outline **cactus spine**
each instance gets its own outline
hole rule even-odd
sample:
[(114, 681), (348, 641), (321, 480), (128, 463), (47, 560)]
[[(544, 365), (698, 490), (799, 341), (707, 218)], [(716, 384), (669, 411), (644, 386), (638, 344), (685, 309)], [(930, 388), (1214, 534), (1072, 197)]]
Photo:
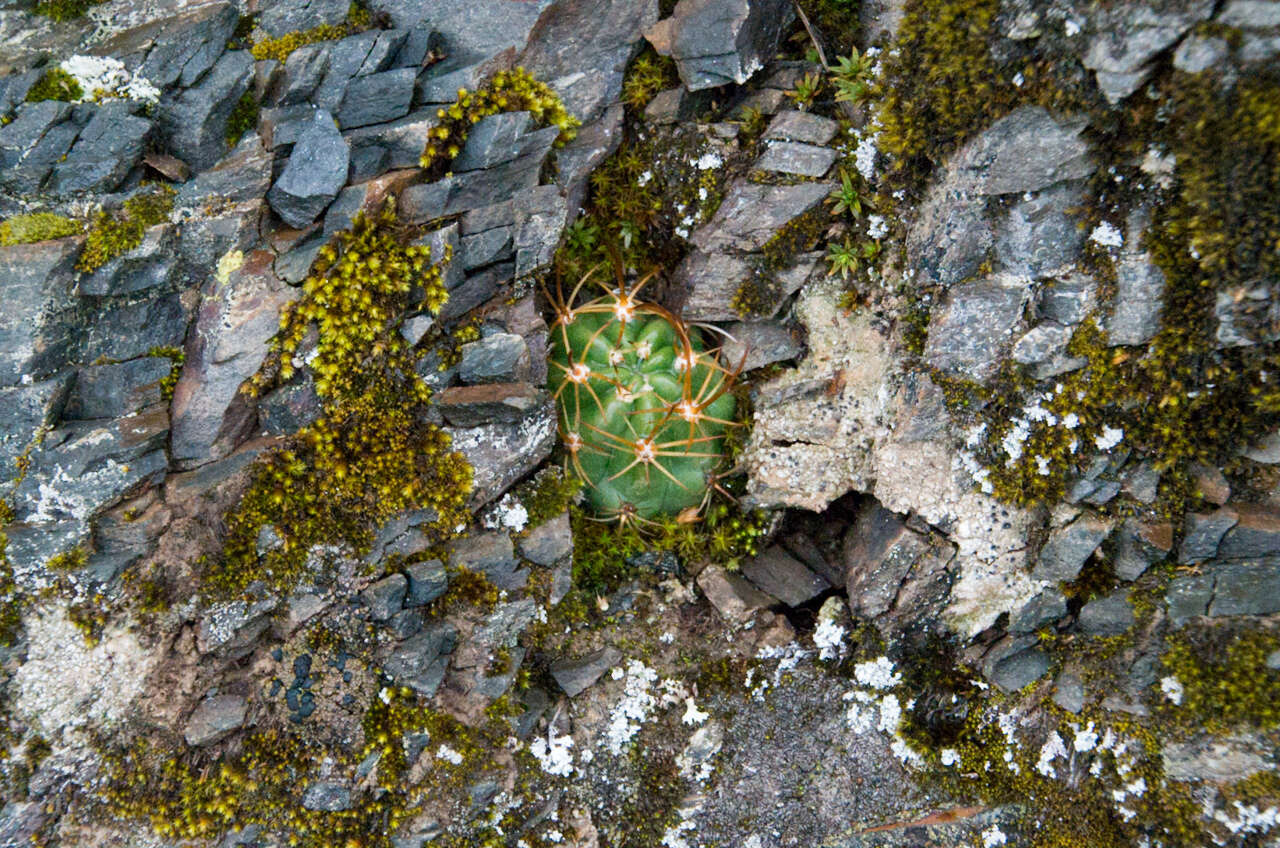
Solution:
[(568, 298), (548, 296), (555, 311), (551, 340), (549, 382), (557, 400), (560, 432), (570, 468), (583, 480), (586, 499), (598, 514), (622, 519), (647, 521), (665, 516), (686, 515), (705, 504), (715, 472), (725, 459), (725, 435), (735, 423), (736, 400), (730, 390), (737, 375), (719, 364), (717, 350), (705, 350), (698, 331), (658, 305), (640, 302), (636, 296), (652, 274), (628, 291), (620, 268), (617, 288), (580, 306), (573, 303), (593, 274), (587, 274)]

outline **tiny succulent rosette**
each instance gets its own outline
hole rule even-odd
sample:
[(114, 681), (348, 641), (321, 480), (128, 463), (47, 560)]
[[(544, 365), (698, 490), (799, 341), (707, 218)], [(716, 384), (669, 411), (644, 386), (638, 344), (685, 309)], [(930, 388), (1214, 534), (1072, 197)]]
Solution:
[(629, 291), (620, 276), (618, 287), (593, 300), (574, 307), (576, 296), (590, 279), (590, 273), (567, 300), (552, 300), (556, 315), (551, 332), (549, 382), (558, 404), (559, 430), (570, 468), (583, 480), (585, 500), (599, 515), (624, 520), (650, 521), (669, 516), (688, 517), (706, 503), (716, 474), (726, 464), (726, 436), (735, 423), (736, 399), (731, 390), (737, 374), (719, 363), (717, 350), (705, 349), (699, 333), (664, 308), (636, 299), (643, 282)]

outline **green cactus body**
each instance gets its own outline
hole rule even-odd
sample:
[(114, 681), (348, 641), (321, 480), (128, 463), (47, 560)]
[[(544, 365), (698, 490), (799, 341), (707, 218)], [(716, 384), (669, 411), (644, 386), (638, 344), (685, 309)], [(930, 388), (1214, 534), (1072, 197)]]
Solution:
[(587, 502), (601, 515), (646, 520), (678, 514), (703, 504), (712, 474), (724, 458), (726, 430), (733, 425), (736, 401), (730, 390), (735, 375), (718, 364), (715, 352), (705, 350), (697, 333), (661, 307), (636, 302), (633, 292), (622, 288), (576, 308), (558, 304), (551, 337), (549, 382), (558, 402), (560, 435), (573, 469), (582, 478)]

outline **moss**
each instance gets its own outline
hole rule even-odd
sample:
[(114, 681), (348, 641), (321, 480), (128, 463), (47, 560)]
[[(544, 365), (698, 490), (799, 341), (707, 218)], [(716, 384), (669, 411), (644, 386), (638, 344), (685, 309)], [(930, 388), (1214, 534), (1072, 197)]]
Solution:
[(250, 49), (251, 55), (258, 60), (275, 60), (283, 63), (293, 51), (303, 46), (323, 41), (338, 40), (371, 28), (372, 20), (368, 11), (353, 3), (349, 10), (347, 19), (340, 24), (324, 24), (305, 30), (292, 32), (275, 38), (264, 38), (256, 42)]
[(79, 234), (83, 231), (83, 224), (65, 216), (47, 212), (38, 212), (16, 215), (0, 223), (0, 245), (11, 245), (33, 243), (63, 238)]
[(161, 396), (166, 401), (172, 401), (173, 393), (185, 362), (185, 351), (181, 348), (173, 346), (157, 346), (147, 351), (147, 356), (168, 358), (172, 362), (170, 371), (160, 382)]
[(105, 211), (99, 212), (88, 232), (83, 250), (76, 264), (77, 271), (93, 272), (112, 259), (128, 252), (141, 244), (146, 230), (150, 227), (166, 222), (173, 208), (174, 190), (167, 185), (160, 184), (148, 191), (136, 195), (125, 201), (122, 210), (116, 213)]
[(582, 482), (572, 475), (565, 474), (560, 468), (548, 467), (537, 474), (534, 479), (517, 490), (517, 494), (528, 515), (526, 530), (532, 530), (565, 512), (578, 495), (582, 488)]
[(558, 95), (546, 84), (537, 80), (521, 66), (511, 71), (500, 71), (475, 92), (459, 88), (457, 100), (451, 105), (438, 110), (439, 123), (432, 129), (420, 159), (420, 166), (436, 176), (442, 174), (450, 161), (461, 153), (471, 126), (486, 117), (502, 112), (529, 111), (538, 126), (554, 126), (561, 129), (555, 144), (562, 145), (575, 137), (580, 122), (568, 113)]
[(226, 142), (229, 147), (234, 147), (240, 140), (246, 132), (256, 129), (260, 112), (260, 105), (252, 91), (246, 91), (237, 102), (228, 118), (226, 130)]
[(830, 219), (827, 211), (820, 207), (815, 207), (790, 221), (781, 228), (762, 246), (761, 250), (767, 270), (777, 271), (790, 266), (798, 253), (813, 249), (826, 232)]
[[(414, 295), (422, 307), (437, 312), (447, 297), (440, 264), (431, 264), (430, 248), (407, 244), (413, 234), (398, 223), (391, 202), (379, 214), (359, 214), (350, 229), (339, 233), (320, 252), (303, 286), (303, 296), (285, 309), (267, 361), (250, 386), (257, 392), (293, 375), (298, 347), (314, 325), (318, 330), (318, 345), (309, 363), (323, 407), (323, 417), (297, 434), (288, 446), (259, 463), (251, 487), (227, 520), (228, 536), (221, 556), (204, 574), (205, 583), (216, 595), (235, 595), (257, 579), (283, 589), (300, 577), (309, 551), (316, 545), (346, 544), (361, 552), (369, 547), (375, 527), (405, 509), (432, 509), (438, 518), (423, 528), (442, 540), (466, 522), (472, 470), (460, 453), (450, 450), (450, 435), (424, 417), (431, 392), (414, 371), (419, 354), (409, 349), (398, 329)], [(283, 543), (259, 559), (256, 540), (262, 528), (272, 527)]]
[[(465, 811), (465, 788), (488, 767), (492, 751), (501, 749), (510, 733), (506, 706), (497, 703), (480, 725), (474, 728), (432, 708), (409, 688), (383, 685), (366, 707), (355, 739), (327, 744), (297, 731), (268, 728), (247, 733), (241, 742), (222, 754), (172, 749), (157, 741), (139, 740), (127, 750), (104, 753), (109, 777), (100, 793), (108, 814), (115, 819), (146, 821), (162, 839), (187, 842), (217, 840), (227, 832), (257, 826), (281, 843), (303, 848), (392, 848), (394, 834), (416, 816), (424, 804), (460, 800)], [(321, 773), (344, 777), (355, 772), (361, 763), (373, 763), (373, 770), (353, 789), (351, 807), (338, 811), (309, 810), (302, 805), (303, 792)], [(457, 764), (433, 755), (443, 745), (461, 755)], [(409, 779), (410, 768), (424, 741), (429, 746), (419, 760), (413, 781)]]
[(58, 66), (51, 66), (44, 73), (31, 87), (28, 91), (25, 98), (26, 102), (37, 102), (51, 100), (70, 102), (80, 101), (84, 96), (84, 92), (78, 81), (69, 73)]
[(588, 594), (607, 594), (625, 581), (643, 572), (643, 568), (627, 561), (644, 552), (670, 552), (687, 564), (713, 564), (735, 571), (745, 559), (754, 556), (769, 524), (769, 514), (761, 510), (747, 511), (731, 503), (718, 502), (711, 505), (699, 523), (682, 523), (673, 519), (659, 521), (650, 526), (623, 525), (613, 526), (594, 519), (576, 507), (569, 509), (574, 542), (573, 583), (575, 590)]
[(730, 300), (730, 306), (739, 315), (745, 317), (766, 317), (776, 310), (783, 295), (781, 286), (773, 273), (763, 268), (753, 268), (751, 273), (744, 279)]
[(33, 10), (37, 14), (45, 16), (56, 22), (63, 22), (78, 19), (84, 16), (90, 8), (105, 1), (103, 0), (37, 0)]
[(622, 101), (635, 112), (642, 111), (657, 93), (674, 87), (680, 84), (675, 63), (671, 58), (659, 55), (647, 43), (645, 48), (632, 62), (624, 76), (622, 94)]
[(1239, 633), (1219, 628), (1192, 629), (1169, 638), (1167, 651), (1162, 658), (1167, 673), (1177, 679), (1184, 691), (1181, 705), (1164, 704), (1160, 709), (1166, 719), (1185, 726), (1206, 728), (1212, 732), (1230, 732), (1241, 724), (1260, 729), (1280, 728), (1280, 671), (1266, 665), (1267, 656), (1280, 649), (1280, 633), (1263, 630), (1251, 630)]
[(50, 571), (73, 571), (84, 567), (88, 558), (88, 550), (82, 546), (76, 546), (49, 559), (45, 564), (45, 568)]
[(804, 0), (798, 4), (805, 13), (815, 33), (820, 40), (829, 60), (833, 60), (835, 56), (848, 54), (858, 42), (861, 34), (860, 3), (855, 0)]

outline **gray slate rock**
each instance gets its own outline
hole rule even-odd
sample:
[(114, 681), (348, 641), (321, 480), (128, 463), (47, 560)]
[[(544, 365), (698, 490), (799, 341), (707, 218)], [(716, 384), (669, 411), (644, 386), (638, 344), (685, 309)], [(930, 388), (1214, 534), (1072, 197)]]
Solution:
[(1065, 325), (1077, 324), (1084, 320), (1095, 307), (1097, 302), (1097, 283), (1089, 277), (1082, 274), (1069, 273), (1046, 284), (1040, 291), (1037, 304), (1037, 313), (1039, 317)]
[(370, 30), (352, 35), (337, 42), (330, 49), (328, 65), (324, 76), (311, 97), (311, 102), (321, 109), (336, 114), (343, 100), (346, 90), (352, 79), (361, 74), (366, 60), (379, 38), (379, 30)]
[(790, 329), (778, 323), (766, 321), (754, 322), (738, 322), (726, 328), (731, 338), (726, 338), (721, 344), (721, 360), (726, 367), (735, 368), (740, 366), (744, 372), (763, 367), (767, 365), (798, 358), (804, 350)]
[(426, 605), (444, 594), (448, 586), (447, 572), (442, 562), (438, 558), (410, 564), (404, 569), (408, 582), (408, 587), (404, 602), (405, 607), (414, 607)]
[(533, 529), (516, 541), (520, 555), (536, 564), (549, 567), (566, 559), (573, 551), (573, 542), (568, 513), (564, 512)]
[(310, 784), (303, 794), (302, 805), (305, 809), (316, 811), (335, 812), (350, 809), (352, 800), (352, 794), (349, 785), (344, 782), (332, 781), (321, 781)]
[(1206, 615), (1213, 596), (1215, 574), (1209, 573), (1176, 577), (1170, 582), (1166, 591), (1165, 599), (1170, 623), (1175, 628), (1181, 627), (1193, 617)]
[(433, 697), (443, 680), (449, 663), (449, 656), (453, 651), (457, 641), (457, 630), (445, 621), (427, 628), (396, 646), (383, 664), (383, 670), (395, 680), (409, 686), (426, 698)]
[(1179, 547), (1178, 560), (1179, 564), (1192, 564), (1215, 558), (1222, 537), (1239, 521), (1239, 514), (1232, 507), (1223, 507), (1212, 513), (1190, 513), (1186, 516), (1183, 538)]
[(620, 664), (623, 658), (621, 652), (612, 647), (606, 647), (579, 658), (562, 658), (553, 662), (550, 667), (550, 673), (562, 690), (572, 699), (595, 683), (607, 670)]
[(25, 385), (0, 388), (0, 479), (10, 480), (18, 475), (16, 459), (26, 451), (40, 428), (53, 425), (60, 416), (74, 381), (73, 373), (65, 372), (53, 378)]
[(408, 580), (403, 574), (392, 574), (366, 587), (360, 594), (361, 601), (369, 608), (371, 619), (375, 621), (386, 621), (401, 609), (408, 589)]
[(167, 223), (146, 229), (140, 244), (124, 254), (112, 259), (91, 273), (82, 275), (77, 284), (77, 292), (82, 295), (99, 296), (128, 294), (166, 286), (174, 277), (179, 263), (174, 246), (175, 228)]
[(133, 30), (126, 31), (103, 45), (104, 55), (123, 56), (131, 51), (120, 42), (146, 49), (146, 56), (137, 73), (161, 89), (176, 85), (187, 89), (197, 83), (214, 65), (224, 52), (237, 24), (239, 15), (235, 3), (219, 2), (197, 7), (179, 15), (162, 17)]
[(1043, 677), (1050, 667), (1049, 656), (1037, 647), (1035, 638), (1031, 636), (1017, 637), (1007, 636), (993, 647), (982, 658), (983, 675), (1005, 692), (1018, 691)]
[(475, 342), (464, 344), (461, 351), (462, 358), (459, 367), (459, 376), (462, 381), (469, 384), (494, 383), (509, 383), (527, 381), (530, 376), (530, 357), (528, 346), (522, 337), (507, 333), (498, 333)]
[(317, 26), (339, 24), (346, 19), (349, 5), (344, 5), (343, 0), (280, 0), (266, 5), (254, 22), (271, 36), (278, 37), (293, 32), (310, 29)]
[(182, 346), (192, 312), (179, 293), (158, 294), (149, 290), (141, 299), (123, 303), (116, 299), (101, 303), (87, 330), (82, 330), (77, 353), (79, 360), (91, 362), (103, 358), (117, 360), (130, 359), (145, 355), (155, 347)]
[(163, 450), (168, 428), (168, 417), (162, 405), (156, 405), (132, 417), (108, 421), (70, 422), (48, 433), (39, 449), (32, 453), (29, 471), (15, 490), (12, 503), (18, 520), (30, 523), (48, 523), (66, 520), (89, 521), (114, 504), (127, 492), (146, 481), (159, 479), (167, 465)]
[(991, 377), (998, 370), (1002, 353), (1013, 341), (1013, 333), (1020, 323), (1029, 292), (1025, 285), (1003, 284), (995, 280), (981, 280), (954, 287), (943, 304), (931, 316), (924, 357), (931, 366), (981, 382)]
[(1099, 87), (1108, 101), (1114, 104), (1136, 91), (1148, 75), (1150, 61), (1158, 54), (1173, 44), (1197, 23), (1212, 15), (1215, 3), (1210, 0), (1162, 0), (1162, 2), (1129, 2), (1100, 7), (1090, 25), (1092, 34), (1082, 62), (1085, 67), (1095, 71)]
[(1055, 704), (1071, 713), (1079, 713), (1085, 706), (1085, 689), (1083, 681), (1076, 673), (1064, 671), (1056, 678), (1052, 698)]
[(794, 8), (781, 0), (680, 0), (670, 18), (660, 21), (644, 33), (659, 54), (673, 57), (685, 87), (692, 91), (733, 83), (742, 84), (774, 56), (781, 38), (794, 18)]
[(1056, 622), (1067, 614), (1068, 610), (1066, 596), (1058, 586), (1049, 586), (1022, 607), (1011, 618), (1007, 629), (1012, 633), (1033, 633), (1042, 626)]
[(409, 111), (413, 96), (417, 72), (410, 67), (357, 77), (347, 86), (342, 104), (337, 114), (338, 124), (343, 130), (395, 120), (405, 116)]
[(786, 552), (782, 547), (774, 545), (742, 564), (741, 573), (756, 586), (791, 607), (800, 606), (831, 588), (831, 584)]
[(1129, 630), (1135, 622), (1134, 609), (1124, 590), (1111, 595), (1088, 602), (1080, 611), (1077, 623), (1081, 631), (1087, 635), (1104, 637), (1121, 635)]
[(273, 256), (269, 251), (255, 251), (246, 257), (243, 267), (229, 275), (225, 283), (211, 280), (211, 289), (204, 298), (186, 349), (185, 367), (176, 385), (172, 403), (173, 427), (171, 450), (176, 467), (189, 468), (228, 454), (255, 419), (239, 392), (240, 385), (257, 371), (267, 352), (267, 343), (279, 329), (279, 310), (300, 293), (275, 277), (271, 267)]
[(376, 0), (369, 5), (373, 12), (386, 12), (395, 28), (410, 28), (426, 20), (439, 30), (446, 50), (452, 54), (492, 56), (508, 47), (520, 48), (524, 46), (534, 25), (553, 0), (532, 0), (516, 4), (505, 0), (434, 0), (429, 7), (417, 0)]
[(296, 228), (302, 228), (312, 223), (338, 194), (346, 182), (350, 157), (348, 146), (327, 112), (318, 110), (309, 126), (301, 134), (290, 155), (283, 172), (267, 194), (267, 199), (274, 211), (289, 225)]
[(825, 145), (833, 139), (839, 126), (836, 121), (806, 112), (795, 110), (788, 110), (779, 113), (773, 118), (762, 136), (763, 140), (781, 140), (819, 145)]
[(658, 21), (658, 0), (563, 0), (554, 4), (541, 15), (528, 37), (528, 46), (516, 61), (540, 79), (552, 80), (568, 111), (586, 123), (597, 120), (610, 105), (618, 100), (621, 91), (623, 71), (640, 46), (642, 32)]
[(302, 106), (308, 102), (321, 84), (329, 68), (330, 53), (334, 42), (320, 42), (296, 48), (285, 60), (283, 69), (276, 74), (268, 87), (263, 101), (264, 105), (271, 107)]
[(178, 189), (175, 205), (179, 207), (192, 207), (206, 199), (215, 198), (220, 201), (237, 203), (262, 198), (270, 186), (272, 166), (272, 157), (266, 149), (257, 133), (252, 131), (245, 134), (232, 151), (214, 167), (199, 174)]
[(816, 178), (824, 176), (830, 169), (836, 158), (836, 151), (828, 148), (803, 143), (783, 141), (770, 141), (766, 150), (754, 163), (754, 167), (760, 170)]
[(19, 104), (14, 120), (0, 128), (0, 166), (7, 170), (18, 167), (35, 149), (47, 132), (70, 117), (72, 109), (70, 104), (53, 100)]
[(436, 395), (433, 399), (448, 423), (454, 426), (465, 427), (477, 426), (493, 422), (518, 422), (536, 409), (545, 405), (548, 399), (546, 393), (527, 383), (490, 383), (481, 385), (451, 387)]
[[(1160, 328), (1165, 280), (1163, 273), (1145, 252), (1134, 253), (1126, 252), (1116, 261), (1117, 289), (1112, 312), (1106, 322), (1109, 345), (1138, 345), (1149, 341)], [(1128, 243), (1134, 244), (1137, 234), (1132, 232)]]
[(712, 565), (702, 570), (696, 578), (697, 584), (712, 605), (729, 624), (743, 624), (759, 610), (773, 606), (778, 600), (759, 590), (739, 574), (726, 572), (721, 567)]
[(247, 711), (247, 701), (242, 695), (218, 695), (204, 700), (196, 709), (188, 720), (184, 730), (184, 737), (189, 745), (198, 747), (216, 743), (244, 725)]
[(116, 418), (133, 413), (162, 400), (160, 381), (169, 375), (172, 368), (172, 361), (164, 357), (145, 357), (124, 362), (84, 367), (79, 370), (64, 411), (65, 418), (73, 420)]
[(322, 405), (315, 389), (314, 380), (308, 371), (300, 379), (277, 388), (262, 397), (258, 404), (258, 419), (260, 428), (266, 433), (274, 435), (291, 435), (319, 419), (322, 413)]
[(1087, 560), (1112, 531), (1112, 522), (1106, 519), (1087, 514), (1078, 518), (1070, 524), (1052, 531), (1040, 554), (1032, 573), (1034, 579), (1058, 582), (1075, 580)]
[(152, 130), (152, 121), (131, 114), (129, 106), (123, 103), (106, 103), (98, 109), (79, 135), (64, 160), (55, 165), (46, 188), (55, 195), (113, 191), (139, 162)]
[(499, 113), (482, 119), (471, 128), (462, 151), (451, 163), (450, 170), (458, 173), (492, 167), (517, 158), (518, 141), (532, 130), (532, 115), (526, 111)]
[(1132, 581), (1141, 576), (1151, 565), (1164, 559), (1169, 555), (1173, 544), (1173, 527), (1167, 522), (1145, 522), (1129, 517), (1118, 529), (1116, 537), (1116, 548), (1112, 562), (1117, 576), (1124, 580)]
[(1213, 598), (1208, 608), (1209, 616), (1268, 615), (1280, 612), (1280, 559), (1272, 558), (1257, 562), (1226, 564), (1217, 569)]
[(1055, 119), (1044, 107), (1024, 105), (997, 121), (980, 135), (963, 146), (948, 166), (948, 170), (956, 175), (958, 186), (968, 192), (980, 195), (998, 195), (1039, 191), (1063, 181), (1086, 179), (1097, 168), (1089, 144), (1081, 135), (1087, 123), (1084, 119)]
[(509, 535), (501, 530), (475, 533), (454, 541), (450, 547), (450, 565), (483, 574), (500, 589), (514, 590), (522, 587), (527, 577), (527, 571), (517, 571), (519, 564)]
[(1037, 278), (1077, 261), (1081, 254), (1085, 235), (1077, 226), (1077, 217), (1084, 200), (1084, 184), (1079, 182), (1065, 182), (1048, 187), (1028, 199), (1021, 199), (1011, 207), (1007, 215), (998, 225), (995, 240), (996, 254), (1007, 270)]
[(1217, 549), (1216, 558), (1227, 560), (1259, 559), (1269, 557), (1280, 556), (1280, 510), (1261, 504), (1242, 504), (1235, 508), (1238, 515), (1238, 523), (1227, 532)]
[(554, 127), (548, 127), (521, 137), (517, 145), (518, 156), (496, 167), (455, 174), (434, 182), (411, 186), (402, 191), (400, 213), (407, 222), (420, 223), (445, 215), (453, 215), (512, 198), (522, 191), (537, 186), (542, 165), (560, 131)]
[(470, 505), (474, 509), (498, 497), (517, 481), (534, 469), (550, 454), (556, 440), (556, 422), (553, 403), (549, 402), (516, 423), (497, 422), (470, 428), (445, 427), (453, 439), (453, 448), (462, 452), (473, 468), (474, 484)]
[(162, 139), (171, 153), (188, 164), (196, 172), (211, 168), (226, 152), (226, 122), (238, 101), (253, 80), (253, 60), (247, 51), (227, 51), (198, 84), (162, 98), (157, 108), (157, 122)]
[(853, 613), (875, 619), (878, 628), (888, 635), (911, 629), (920, 620), (937, 615), (946, 601), (949, 585), (945, 570), (953, 552), (945, 546), (934, 547), (931, 540), (911, 529), (894, 513), (877, 505), (864, 509), (845, 534), (842, 545), (842, 562), (845, 586)]
[(703, 253), (716, 253), (728, 250), (757, 251), (779, 230), (793, 219), (819, 205), (830, 193), (832, 187), (826, 183), (802, 183), (795, 185), (770, 186), (742, 181), (733, 183), (711, 221), (691, 233), (690, 241)]

